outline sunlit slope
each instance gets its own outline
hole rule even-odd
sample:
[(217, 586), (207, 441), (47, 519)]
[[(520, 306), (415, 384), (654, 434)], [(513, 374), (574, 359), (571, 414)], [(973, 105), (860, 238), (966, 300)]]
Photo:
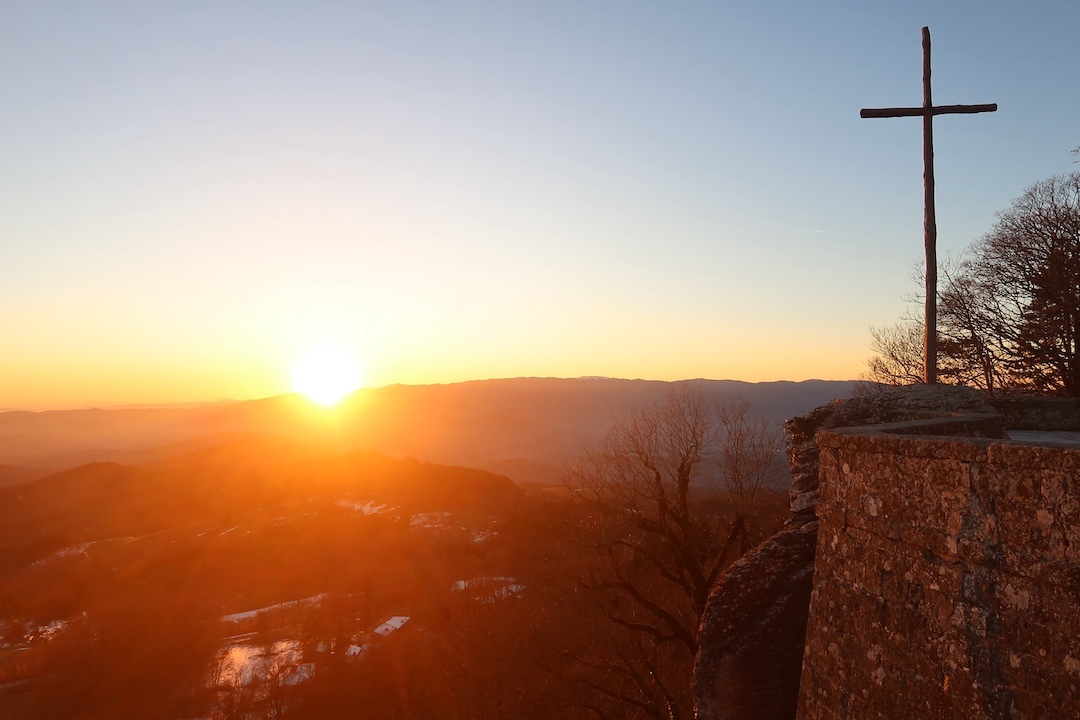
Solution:
[(32, 561), (58, 549), (109, 538), (136, 537), (198, 522), (215, 526), (264, 510), (295, 507), (307, 503), (333, 503), (349, 497), (358, 500), (375, 499), (416, 512), (472, 509), (495, 513), (511, 507), (521, 499), (521, 492), (508, 478), (480, 470), (429, 464), (411, 459), (395, 459), (364, 451), (330, 456), (321, 448), (283, 440), (251, 439), (199, 450), (139, 466), (102, 462), (79, 466), (26, 484), (0, 489), (0, 552), (9, 562)]
[[(409, 614), (417, 625), (436, 629), (453, 594), (457, 579), (507, 574), (528, 498), (511, 480), (485, 471), (391, 458), (372, 452), (329, 453), (324, 445), (262, 437), (249, 437), (137, 465), (94, 462), (0, 491), (0, 717), (209, 717), (206, 688), (220, 650), (236, 642), (236, 633), (261, 633), (258, 639), (317, 638), (321, 642), (352, 642), (391, 615)], [(228, 616), (303, 598), (317, 598), (302, 616), (272, 613), (243, 624), (227, 620)], [(163, 698), (184, 698), (200, 711), (160, 713)]]

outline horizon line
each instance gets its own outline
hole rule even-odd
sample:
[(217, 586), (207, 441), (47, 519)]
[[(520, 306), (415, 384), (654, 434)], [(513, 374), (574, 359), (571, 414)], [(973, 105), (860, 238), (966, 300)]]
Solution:
[[(298, 395), (296, 390), (272, 395), (240, 399), (228, 398), (200, 401), (163, 401), (113, 402), (109, 401), (22, 403), (0, 404), (0, 413), (17, 412), (55, 412), (89, 410), (186, 409), (200, 407), (255, 402)], [(780, 383), (827, 382), (847, 383), (860, 381), (858, 379), (830, 380), (815, 378), (796, 380), (783, 379), (759, 381), (749, 381), (730, 378), (707, 378), (701, 377), (672, 380), (662, 380), (643, 378), (629, 378), (595, 375), (572, 377), (544, 376), (519, 376), (465, 380), (445, 383), (392, 383), (376, 386), (362, 386), (350, 392), (349, 396), (362, 392), (397, 387), (443, 387), (476, 383), (524, 380), (607, 380), (627, 382), (673, 383), (698, 382), (728, 382), (752, 385)]]

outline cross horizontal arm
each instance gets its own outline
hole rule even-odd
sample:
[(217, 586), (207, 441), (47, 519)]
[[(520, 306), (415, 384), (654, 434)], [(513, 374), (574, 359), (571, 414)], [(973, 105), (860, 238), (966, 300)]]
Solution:
[[(927, 114), (927, 109), (922, 107), (910, 107), (908, 108), (896, 108), (862, 109), (860, 113), (860, 118), (918, 117)], [(971, 114), (996, 111), (998, 108), (996, 103), (991, 104), (931, 106), (929, 114), (933, 116), (947, 114)]]

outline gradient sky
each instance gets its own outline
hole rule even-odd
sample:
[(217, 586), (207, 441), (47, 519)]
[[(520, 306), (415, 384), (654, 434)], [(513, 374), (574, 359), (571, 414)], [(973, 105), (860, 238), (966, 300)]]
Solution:
[(936, 103), (999, 103), (998, 113), (935, 120), (939, 253), (957, 252), (991, 228), (996, 214), (1036, 180), (1073, 170), (1080, 138), (1080, 2), (1055, 2), (490, 2), (76, 2), (15, 0), (0, 6), (0, 407), (253, 398), (287, 392), (292, 360), (312, 344), (338, 345), (359, 357), (367, 384), (450, 382), (494, 377), (603, 375), (641, 378), (852, 379), (863, 371), (873, 325), (890, 325), (905, 311), (913, 266), (922, 256), (921, 123), (916, 119), (860, 120), (859, 108), (921, 104), (921, 26), (932, 28)]

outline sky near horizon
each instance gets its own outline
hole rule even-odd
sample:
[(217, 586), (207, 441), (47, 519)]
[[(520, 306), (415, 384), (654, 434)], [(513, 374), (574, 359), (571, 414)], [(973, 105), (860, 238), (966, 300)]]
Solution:
[(318, 344), (341, 348), (358, 359), (366, 385), (442, 383), (498, 377), (599, 375), (667, 380), (699, 377), (753, 381), (856, 378), (869, 354), (870, 325), (890, 325), (906, 311), (913, 267), (922, 255), (921, 123), (916, 118), (861, 120), (859, 108), (921, 105), (921, 26), (932, 29), (935, 103), (999, 103), (997, 113), (935, 119), (939, 255), (955, 254), (991, 228), (996, 214), (1038, 179), (1080, 169), (1070, 151), (1080, 145), (1079, 4), (1071, 1), (858, 3), (576, 2), (5, 2), (0, 20), (0, 408), (252, 398), (290, 392), (290, 369), (299, 355)]

